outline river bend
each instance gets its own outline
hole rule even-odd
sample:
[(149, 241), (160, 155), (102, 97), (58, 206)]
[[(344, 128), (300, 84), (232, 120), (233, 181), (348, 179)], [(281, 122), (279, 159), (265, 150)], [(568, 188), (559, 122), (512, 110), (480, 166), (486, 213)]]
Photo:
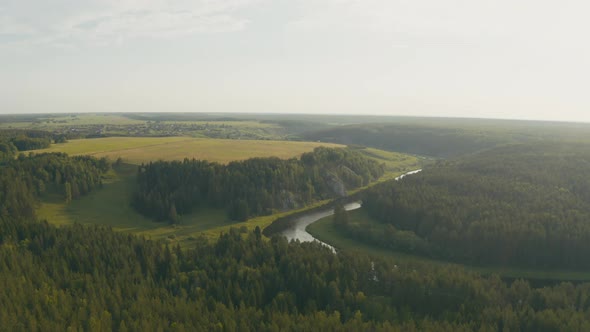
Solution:
[[(330, 216), (334, 214), (334, 208), (326, 208), (326, 209), (313, 212), (301, 216), (294, 221), (291, 227), (288, 228), (281, 232), (282, 235), (286, 237), (289, 241), (294, 240), (298, 240), (301, 242), (310, 242), (317, 241), (330, 248), (335, 251), (333, 247), (315, 238), (309, 233), (306, 231), (306, 227), (320, 219)], [(352, 202), (344, 205), (345, 210), (349, 211), (357, 209), (361, 207), (360, 202)], [(396, 181), (410, 175), (415, 174), (421, 171), (421, 169), (405, 173), (395, 178)]]

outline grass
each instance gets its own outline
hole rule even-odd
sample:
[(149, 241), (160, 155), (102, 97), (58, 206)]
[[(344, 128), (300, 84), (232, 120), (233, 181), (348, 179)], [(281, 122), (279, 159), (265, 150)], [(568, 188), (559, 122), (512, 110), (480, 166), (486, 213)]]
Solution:
[(118, 152), (124, 153), (125, 151), (150, 147), (155, 146), (181, 142), (189, 140), (187, 137), (107, 137), (109, 138), (81, 139), (71, 140), (66, 143), (58, 144), (53, 144), (50, 148), (32, 151), (37, 153), (54, 152), (64, 152), (71, 155), (95, 155), (107, 153)]
[(416, 156), (395, 152), (380, 150), (372, 148), (364, 148), (357, 151), (369, 158), (385, 164), (385, 169), (386, 171), (384, 175), (376, 181), (365, 186), (357, 188), (353, 190), (349, 190), (347, 194), (351, 195), (383, 182), (392, 180), (401, 175), (407, 172), (421, 168), (428, 160)]
[[(496, 274), (504, 278), (517, 279), (517, 278), (538, 280), (555, 281), (590, 281), (590, 272), (580, 271), (554, 270), (547, 270), (499, 266), (474, 266), (433, 259), (426, 257), (399, 252), (382, 248), (349, 238), (336, 228), (333, 222), (332, 216), (319, 220), (307, 227), (307, 231), (320, 241), (327, 243), (338, 249), (366, 254), (371, 256), (392, 258), (401, 263), (424, 263), (434, 265), (446, 265), (459, 266), (467, 270), (487, 275)], [(370, 218), (362, 208), (357, 210), (348, 212), (350, 222), (354, 223), (361, 222), (366, 222)]]
[(342, 147), (341, 145), (326, 143), (259, 140), (235, 140), (200, 138), (178, 137), (110, 137), (104, 138), (72, 140), (63, 144), (54, 144), (50, 148), (36, 151), (37, 153), (50, 152), (63, 152), (73, 155), (92, 155), (96, 157), (107, 157), (114, 160), (120, 157), (127, 163), (134, 164), (139, 164), (157, 160), (181, 160), (185, 158), (192, 158), (225, 163), (236, 160), (242, 160), (254, 157), (267, 157), (274, 156), (285, 159), (296, 157), (319, 146)]
[(173, 226), (165, 223), (156, 222), (137, 213), (129, 204), (131, 195), (135, 187), (135, 179), (136, 165), (123, 164), (114, 171), (110, 172), (102, 188), (94, 191), (80, 199), (73, 201), (69, 204), (65, 204), (62, 196), (54, 194), (44, 197), (37, 213), (40, 218), (48, 220), (52, 224), (60, 226), (76, 223), (89, 225), (98, 224), (111, 227), (117, 231), (129, 232), (155, 239), (167, 239), (182, 243), (190, 240), (192, 236), (204, 230), (222, 225), (227, 225), (235, 223), (227, 218), (223, 210), (209, 209), (199, 209), (198, 212), (182, 216), (178, 225)]
[(416, 156), (395, 152), (380, 150), (373, 148), (365, 148), (359, 149), (357, 151), (369, 158), (385, 164), (386, 170), (389, 174), (397, 176), (400, 173), (404, 173), (421, 167), (425, 160)]

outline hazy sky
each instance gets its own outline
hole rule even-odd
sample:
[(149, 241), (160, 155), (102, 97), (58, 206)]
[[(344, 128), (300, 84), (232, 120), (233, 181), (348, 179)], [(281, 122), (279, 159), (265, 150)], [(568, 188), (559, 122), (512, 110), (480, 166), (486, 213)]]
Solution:
[(0, 113), (51, 112), (144, 111), (354, 113), (373, 114), (525, 118), (590, 121), (590, 3), (586, 1), (506, 0), (145, 0), (0, 0)]

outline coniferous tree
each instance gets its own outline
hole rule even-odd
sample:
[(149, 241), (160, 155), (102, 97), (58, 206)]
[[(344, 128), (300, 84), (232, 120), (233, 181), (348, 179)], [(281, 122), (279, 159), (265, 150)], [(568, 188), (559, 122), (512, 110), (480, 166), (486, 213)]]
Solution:
[(348, 224), (348, 215), (343, 205), (339, 203), (335, 205), (334, 211), (333, 220), (336, 225), (340, 226), (344, 226)]
[(64, 184), (65, 200), (66, 203), (70, 203), (72, 200), (73, 196), (72, 191), (72, 187), (70, 182), (67, 182)]
[(174, 204), (178, 215), (189, 213), (203, 206), (224, 208), (232, 220), (245, 220), (250, 217), (270, 214), (274, 211), (301, 207), (319, 200), (331, 198), (345, 194), (347, 189), (355, 188), (364, 183), (359, 174), (364, 174), (368, 181), (374, 181), (384, 173), (384, 166), (354, 151), (346, 149), (332, 149), (320, 147), (309, 153), (303, 154), (300, 159), (256, 158), (222, 165), (205, 161), (193, 160), (166, 162), (153, 162), (139, 167), (137, 176), (138, 188), (132, 199), (132, 206), (142, 214), (158, 220), (170, 220), (170, 205)]

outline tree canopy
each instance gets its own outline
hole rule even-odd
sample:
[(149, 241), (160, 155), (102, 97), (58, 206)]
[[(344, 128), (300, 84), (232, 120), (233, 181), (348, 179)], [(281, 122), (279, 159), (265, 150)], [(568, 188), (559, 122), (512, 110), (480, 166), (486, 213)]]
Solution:
[(500, 147), (454, 160), (443, 161), (399, 182), (384, 184), (370, 191), (363, 206), (373, 218), (383, 224), (377, 232), (366, 225), (351, 226), (348, 232), (386, 247), (474, 264), (493, 264), (548, 268), (590, 269), (590, 263), (587, 258), (590, 253), (590, 152), (587, 144), (519, 144)]
[(270, 214), (274, 211), (301, 207), (318, 200), (346, 195), (346, 190), (353, 189), (367, 184), (379, 178), (384, 172), (384, 166), (353, 150), (318, 147), (313, 152), (305, 153), (298, 159), (283, 160), (278, 158), (254, 158), (243, 161), (232, 162), (226, 165), (199, 160), (190, 160), (166, 162), (160, 161), (140, 166), (137, 177), (138, 189), (133, 198), (133, 206), (144, 215), (160, 220), (174, 221), (177, 215), (187, 214), (201, 206), (211, 206), (224, 208), (231, 219), (242, 220), (252, 216)]
[[(527, 331), (590, 330), (590, 283), (564, 283), (537, 289), (521, 279), (508, 284), (497, 277), (483, 277), (454, 266), (434, 266), (406, 263), (344, 251), (336, 253), (317, 243), (289, 243), (282, 237), (264, 238), (259, 229), (252, 233), (233, 229), (211, 242), (203, 238), (195, 240), (195, 246), (184, 251), (177, 245), (155, 241), (101, 227), (71, 226), (55, 227), (34, 217), (34, 207), (39, 196), (45, 191), (63, 189), (69, 183), (73, 200), (76, 186), (80, 194), (100, 188), (100, 178), (109, 168), (108, 160), (85, 157), (71, 157), (61, 154), (19, 156), (0, 167), (0, 321), (3, 330), (14, 331), (295, 331), (496, 331), (500, 330)], [(408, 177), (398, 189), (410, 181), (424, 189), (437, 183), (437, 174), (477, 172), (483, 178), (509, 171), (518, 186), (528, 184), (527, 175), (538, 181), (545, 168), (527, 166), (525, 172), (518, 156), (506, 158), (505, 163), (493, 162), (498, 155), (491, 152), (487, 156), (440, 164), (422, 176)], [(563, 188), (585, 199), (586, 170), (576, 174), (582, 177), (565, 185), (564, 179), (571, 179), (571, 168), (559, 166), (566, 173), (557, 179), (549, 178), (535, 194), (541, 193), (558, 184), (557, 193)], [(572, 158), (584, 169), (582, 160), (589, 160), (583, 151), (556, 147), (540, 157), (555, 161), (552, 167), (565, 164)], [(325, 167), (324, 159), (336, 162), (340, 152), (327, 151), (302, 157), (298, 163)], [(506, 156), (510, 151), (538, 155), (539, 151), (529, 148), (513, 147), (499, 151)], [(460, 193), (471, 185), (450, 183), (451, 193)], [(246, 169), (253, 161), (235, 166), (239, 170)], [(496, 189), (492, 178), (482, 182)], [(387, 195), (390, 186), (382, 186), (383, 193)], [(480, 195), (485, 197), (495, 193), (489, 190)], [(441, 178), (447, 181), (456, 177), (450, 176)], [(426, 190), (423, 197), (432, 197)], [(480, 189), (481, 182), (472, 184)]]

